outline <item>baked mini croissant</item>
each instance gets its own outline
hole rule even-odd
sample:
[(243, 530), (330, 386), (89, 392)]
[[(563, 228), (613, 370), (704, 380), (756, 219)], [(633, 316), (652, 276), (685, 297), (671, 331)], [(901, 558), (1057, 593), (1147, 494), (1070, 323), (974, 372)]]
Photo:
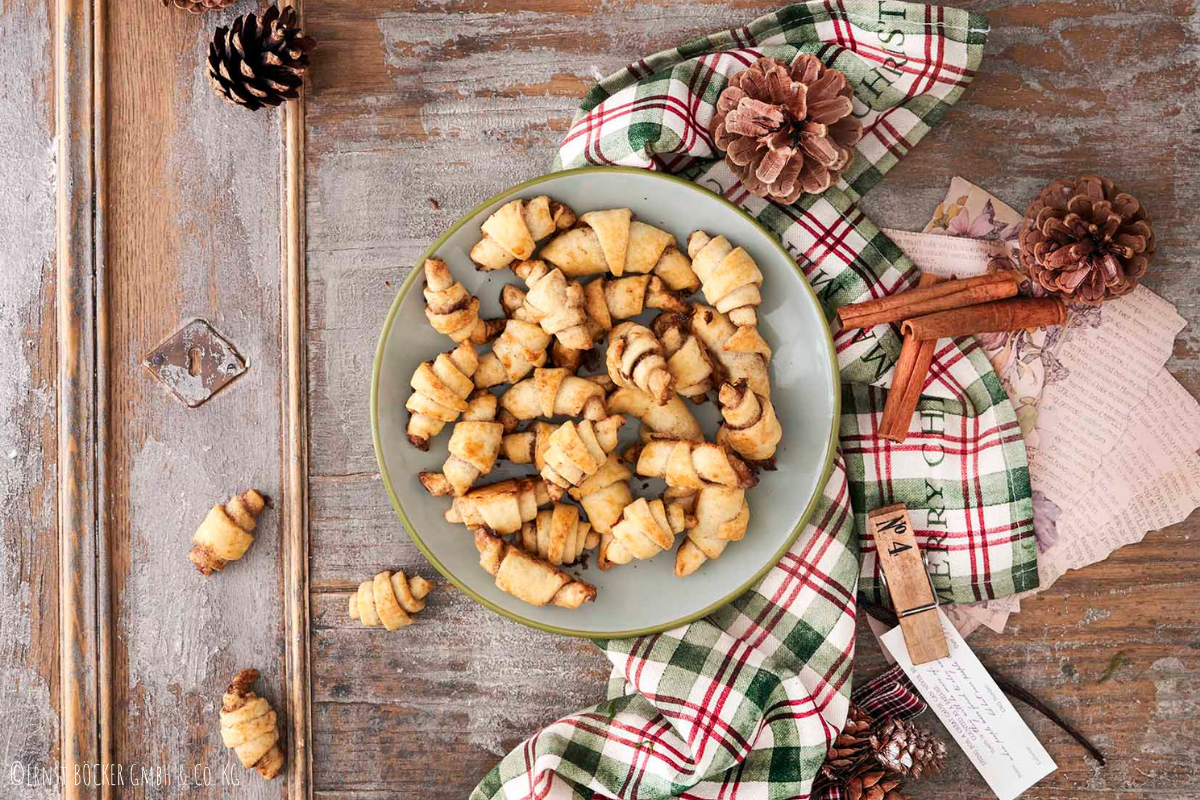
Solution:
[[(524, 523), (535, 519), (539, 508), (547, 505), (562, 496), (558, 487), (549, 487), (541, 478), (516, 478), (474, 488), (462, 496), (453, 498), (451, 508), (445, 512), (446, 521), (453, 523), (462, 523), (471, 528), (485, 525), (496, 532), (505, 535), (519, 531)], [(435, 482), (424, 485), (435, 496), (444, 496), (451, 493), (450, 485), (444, 481), (440, 484)]]
[(482, 238), (471, 250), (470, 256), (480, 270), (494, 270), (504, 268), (516, 260), (529, 258), (538, 242), (557, 230), (564, 230), (576, 223), (575, 214), (570, 208), (545, 196), (540, 196), (529, 200), (517, 199), (505, 204), (491, 215), (481, 226)]
[(594, 549), (599, 543), (599, 534), (593, 531), (589, 522), (580, 520), (579, 508), (564, 504), (555, 504), (552, 509), (540, 511), (534, 520), (523, 524), (518, 542), (525, 551), (542, 559), (555, 566), (575, 563), (586, 550)]
[(688, 237), (687, 248), (692, 260), (692, 267), (702, 284), (701, 288), (707, 302), (726, 315), (737, 330), (724, 344), (725, 349), (737, 352), (762, 352), (769, 359), (769, 351), (757, 330), (758, 318), (756, 309), (762, 302), (760, 288), (764, 277), (754, 260), (741, 246), (735, 249), (724, 236), (710, 237), (703, 231), (695, 231)]
[(278, 744), (279, 734), (277, 715), (266, 699), (257, 695), (249, 688), (258, 680), (259, 672), (254, 669), (244, 669), (237, 674), (223, 695), (220, 713), (220, 726), (223, 744), (228, 748), (233, 749), (244, 767), (253, 768), (265, 779), (269, 780), (278, 776), (283, 767), (284, 755)]
[(384, 571), (377, 574), (373, 580), (361, 582), (356, 593), (349, 596), (348, 611), (350, 619), (359, 620), (367, 627), (383, 626), (388, 632), (412, 624), (414, 615), (425, 607), (424, 598), (433, 590), (433, 584), (420, 577), (407, 578), (403, 571), (394, 572)]
[(594, 381), (572, 375), (564, 368), (540, 368), (534, 370), (533, 377), (523, 380), (509, 388), (500, 398), (500, 406), (518, 420), (530, 420), (539, 417), (549, 418), (554, 416), (583, 417), (593, 420), (599, 420), (609, 416), (605, 409), (605, 393), (603, 388)]
[(717, 432), (716, 441), (729, 447), (742, 457), (753, 462), (767, 462), (773, 459), (782, 436), (782, 430), (770, 399), (750, 391), (743, 382), (723, 384), (719, 391), (719, 404), (724, 421)]
[(668, 368), (675, 380), (675, 392), (695, 403), (704, 402), (708, 393), (713, 387), (713, 365), (704, 346), (691, 331), (688, 315), (681, 313), (662, 313), (654, 319), (651, 329), (662, 345)]
[(572, 576), (542, 559), (508, 543), (481, 527), (476, 529), (474, 535), (475, 544), (480, 554), (480, 565), (495, 578), (497, 588), (535, 606), (550, 604), (574, 610), (597, 596), (595, 587)]
[(605, 462), (609, 453), (616, 449), (619, 431), (625, 420), (620, 414), (599, 421), (583, 420), (577, 422), (569, 420), (558, 426), (551, 423), (536, 422), (527, 430), (506, 435), (501, 443), (501, 456), (516, 464), (534, 464), (545, 480), (565, 489), (576, 485), (597, 471)]
[(438, 332), (447, 335), (457, 343), (468, 341), (473, 344), (484, 344), (499, 335), (504, 326), (504, 320), (484, 320), (479, 315), (480, 300), (469, 293), (463, 285), (454, 279), (449, 267), (441, 259), (426, 259), (424, 266), (426, 281), (424, 292), (426, 303), (425, 313), (432, 327)]
[(539, 324), (546, 333), (551, 334), (565, 347), (576, 349), (588, 349), (593, 343), (586, 324), (587, 314), (584, 305), (584, 289), (577, 281), (568, 281), (560, 269), (551, 267), (542, 260), (524, 260), (513, 266), (514, 270), (526, 283), (528, 290), (524, 297), (524, 304), (520, 313), (514, 312), (516, 318)]
[(719, 486), (707, 486), (697, 492), (693, 514), (696, 524), (687, 529), (685, 538), (676, 553), (675, 575), (679, 577), (690, 575), (706, 560), (719, 558), (729, 542), (741, 540), (747, 531), (750, 511), (742, 489)]
[(603, 465), (593, 474), (569, 491), (572, 498), (578, 501), (583, 508), (593, 528), (603, 535), (610, 534), (612, 527), (620, 518), (623, 510), (633, 499), (629, 483), (633, 473), (611, 452)]
[[(495, 421), (497, 406), (495, 396), (481, 390), (473, 398), (461, 421), (455, 424), (448, 446), (449, 455), (444, 463), (441, 475), (449, 484), (454, 495), (460, 496), (466, 493), (480, 476), (490, 473), (498, 456), (505, 431), (502, 423)], [(424, 485), (441, 480), (436, 473), (421, 472), (418, 477)]]
[(613, 526), (610, 537), (601, 543), (600, 568), (607, 569), (617, 564), (626, 564), (635, 559), (648, 559), (673, 546), (676, 534), (682, 532), (687, 524), (696, 522), (687, 516), (682, 505), (673, 503), (667, 506), (661, 498), (649, 500), (638, 498), (624, 508), (621, 519)]
[(606, 364), (608, 375), (618, 387), (637, 388), (647, 393), (660, 407), (674, 397), (674, 378), (668, 369), (661, 345), (651, 330), (635, 322), (626, 321), (613, 328), (606, 353)]
[(411, 415), (407, 425), (408, 441), (421, 450), (428, 450), (430, 439), (441, 431), (446, 423), (453, 422), (467, 407), (467, 398), (475, 388), (472, 378), (479, 364), (477, 356), (471, 345), (465, 342), (450, 352), (440, 354), (432, 361), (423, 362), (414, 373), (410, 383), (413, 390), (405, 405)]
[(633, 219), (630, 209), (610, 209), (585, 213), (579, 218), (579, 226), (553, 237), (542, 249), (540, 256), (558, 267), (569, 277), (575, 278), (607, 272), (615, 276), (654, 273), (671, 289), (693, 292), (701, 283), (692, 270), (688, 258), (677, 249), (675, 239), (670, 233)]
[(725, 446), (704, 442), (659, 439), (647, 442), (630, 455), (636, 456), (635, 472), (644, 477), (663, 478), (667, 485), (678, 489), (697, 490), (713, 484), (742, 489), (750, 488), (756, 484), (757, 479), (752, 470), (737, 456), (732, 454)]
[(479, 364), (474, 376), (474, 383), (477, 388), (487, 388), (505, 383), (515, 383), (527, 375), (533, 368), (542, 366), (546, 360), (546, 351), (552, 337), (536, 323), (513, 319), (509, 319), (505, 324), (503, 331), (494, 343), (491, 351), (479, 358)]
[(611, 415), (620, 414), (638, 419), (642, 426), (641, 435), (644, 440), (659, 438), (704, 441), (704, 433), (699, 423), (684, 401), (679, 396), (671, 396), (665, 404), (659, 405), (651, 396), (637, 388), (619, 388), (608, 396), (606, 404), (607, 413)]
[[(630, 275), (620, 278), (597, 278), (583, 285), (586, 320), (585, 324), (593, 344), (601, 340), (617, 321), (634, 318), (650, 308), (679, 313), (688, 311), (690, 307), (678, 293), (667, 289), (660, 278), (650, 275)], [(508, 318), (529, 319), (525, 306), (527, 294), (516, 285), (508, 284), (501, 289), (501, 304)], [(582, 350), (572, 354), (555, 356), (555, 365), (577, 368), (582, 355)], [(558, 342), (557, 347), (565, 347)]]
[(578, 485), (597, 471), (607, 459), (608, 455), (616, 449), (619, 431), (626, 419), (620, 415), (615, 415), (594, 423), (588, 419), (577, 422), (568, 420), (550, 435), (548, 446), (544, 454), (545, 465), (540, 469), (543, 478), (564, 488)]
[(254, 540), (253, 533), (256, 527), (256, 521), (266, 503), (265, 498), (255, 490), (251, 489), (230, 498), (226, 503), (213, 506), (193, 536), (193, 545), (188, 554), (189, 559), (203, 575), (208, 576), (214, 571), (221, 571), (229, 562), (241, 559)]
[(769, 398), (771, 391), (767, 365), (770, 355), (769, 348), (764, 351), (743, 352), (730, 349), (727, 344), (738, 331), (728, 318), (715, 309), (701, 304), (695, 304), (691, 314), (691, 329), (704, 346), (712, 359), (722, 382), (744, 381), (752, 392)]

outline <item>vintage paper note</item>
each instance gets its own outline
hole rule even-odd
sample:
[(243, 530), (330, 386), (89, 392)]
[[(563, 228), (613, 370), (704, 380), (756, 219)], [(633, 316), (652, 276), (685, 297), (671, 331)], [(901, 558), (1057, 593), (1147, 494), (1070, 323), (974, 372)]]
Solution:
[(938, 611), (949, 649), (948, 657), (917, 665), (912, 664), (902, 632), (899, 626), (883, 634), (880, 640), (951, 734), (1000, 800), (1013, 800), (1058, 767), (946, 616)]
[[(1040, 592), (1065, 572), (1102, 560), (1117, 548), (1141, 540), (1145, 533), (1182, 520), (1200, 504), (1199, 404), (1162, 368), (1185, 321), (1170, 304), (1143, 286), (1130, 294), (1096, 308), (1073, 309), (1067, 324), (1056, 328), (987, 335), (979, 337), (1015, 408), (1028, 446), (1041, 580)], [(923, 270), (964, 277), (1014, 265), (1021, 214), (978, 187), (957, 177), (923, 233), (885, 231)], [(947, 609), (947, 615), (964, 635), (982, 625), (1001, 632), (1010, 614), (1020, 610), (1019, 595), (984, 603)], [(1155, 424), (1165, 418), (1173, 420), (1171, 427)]]

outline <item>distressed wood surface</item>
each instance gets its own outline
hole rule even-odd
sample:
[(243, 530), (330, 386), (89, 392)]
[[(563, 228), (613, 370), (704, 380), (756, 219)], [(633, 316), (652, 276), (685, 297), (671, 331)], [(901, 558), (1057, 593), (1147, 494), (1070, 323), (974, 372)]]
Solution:
[[(422, 250), (459, 215), (503, 187), (546, 171), (579, 97), (594, 80), (640, 55), (749, 19), (776, 4), (765, 2), (553, 3), (546, 0), (329, 2), (308, 0), (306, 26), (322, 43), (308, 101), (308, 254), (315, 789), (324, 800), (394, 796), (463, 797), (504, 752), (544, 723), (600, 697), (607, 663), (592, 646), (528, 631), (480, 609), (440, 581), (424, 622), (391, 637), (363, 629), (344, 615), (344, 591), (382, 566), (435, 575), (403, 534), (379, 482), (369, 435), (366, 391), (378, 328), (400, 282)], [(1162, 246), (1151, 286), (1173, 300), (1192, 322), (1200, 321), (1192, 264), (1200, 257), (1194, 213), (1200, 194), (1190, 178), (1197, 168), (1197, 22), (1192, 4), (1106, 0), (1054, 3), (950, 3), (989, 12), (994, 27), (981, 75), (948, 117), (865, 200), (867, 211), (879, 224), (921, 227), (957, 173), (990, 188), (1019, 207), (1059, 173), (1102, 168), (1144, 199), (1156, 216)], [(1190, 520), (1083, 572), (1069, 575), (1018, 614), (1006, 635), (981, 633), (972, 638), (983, 660), (1052, 699), (1113, 755), (1102, 771), (1051, 726), (1028, 717), (1061, 767), (1028, 797), (1171, 798), (1189, 796), (1200, 771), (1198, 601), (1189, 588), (1200, 578), (1198, 526)], [(958, 751), (946, 776), (921, 785), (922, 798), (988, 797), (983, 783)], [(1180, 336), (1172, 369), (1191, 390), (1200, 389), (1193, 327)], [(882, 663), (869, 636), (861, 637), (860, 675), (872, 675)]]
[[(129, 773), (144, 767), (152, 771), (148, 784), (121, 787), (119, 797), (281, 797), (286, 782), (265, 783), (223, 748), (217, 730), (222, 691), (239, 668), (256, 667), (263, 674), (256, 688), (289, 720), (285, 681), (284, 560), (280, 532), (290, 497), (283, 464), (281, 236), (281, 120), (276, 113), (250, 114), (221, 102), (211, 91), (201, 60), (214, 26), (231, 22), (237, 9), (199, 17), (148, 2), (106, 4), (104, 84), (107, 93), (104, 162), (109, 329), (108, 368), (108, 504), (103, 510), (111, 533), (114, 640), (113, 759)], [(247, 359), (248, 371), (199, 408), (187, 409), (140, 365), (147, 351), (194, 316), (206, 319)], [(211, 505), (252, 486), (275, 501), (259, 519), (255, 542), (242, 560), (206, 579), (186, 560), (191, 535)], [(159, 785), (155, 769), (166, 770), (170, 784)]]
[(8, 781), (12, 764), (20, 764), (23, 798), (57, 798), (57, 789), (38, 780), (41, 769), (52, 770), (60, 758), (60, 717), (58, 577), (56, 356), (55, 293), (56, 261), (54, 107), (53, 55), (54, 25), (52, 0), (30, 0), (0, 6), (0, 27), (4, 40), (0, 54), (0, 171), (5, 177), (0, 185), (0, 378), (0, 528), (0, 734), (0, 759)]
[[(397, 287), (422, 249), (468, 208), (502, 188), (545, 171), (583, 91), (632, 58), (748, 19), (776, 5), (762, 0), (607, 0), (307, 0), (304, 27), (320, 41), (305, 109), (251, 114), (216, 100), (203, 73), (202, 53), (213, 28), (250, 9), (248, 2), (203, 18), (139, 2), (19, 0), (0, 6), (0, 213), (0, 621), (0, 777), (90, 755), (69, 738), (86, 720), (63, 709), (60, 562), (61, 509), (96, 501), (92, 544), (112, 569), (77, 577), (93, 618), (111, 601), (111, 685), (111, 727), (95, 731), (128, 782), (100, 796), (173, 798), (315, 796), (324, 800), (463, 796), (506, 751), (546, 722), (601, 698), (608, 663), (591, 644), (530, 631), (480, 608), (436, 575), (405, 536), (379, 483), (367, 420), (367, 387), (377, 332)], [(993, 29), (981, 75), (943, 122), (863, 202), (876, 223), (919, 228), (958, 173), (1020, 207), (1047, 181), (1066, 173), (1099, 168), (1144, 199), (1156, 217), (1161, 253), (1149, 282), (1193, 323), (1179, 338), (1170, 368), (1191, 391), (1200, 393), (1198, 239), (1200, 12), (1185, 1), (950, 2), (989, 13)], [(1069, 574), (1016, 615), (1005, 634), (978, 633), (971, 641), (985, 662), (1052, 700), (1111, 755), (1102, 770), (1048, 723), (1026, 715), (1061, 767), (1028, 797), (1168, 800), (1192, 796), (1200, 771), (1199, 523), (1193, 518), (1082, 572)], [(79, 50), (54, 65), (55, 7), (100, 10), (91, 40), (104, 54), (97, 76), (95, 265), (102, 319), (91, 328), (97, 403), (76, 416), (59, 378), (70, 343), (58, 336), (64, 228), (54, 226), (56, 194), (70, 198), (89, 167), (78, 130), (55, 125), (56, 86), (88, 86)], [(235, 765), (215, 731), (221, 691), (234, 670), (253, 665), (264, 672), (261, 689), (283, 712), (292, 757), (314, 766), (269, 785)], [(250, 362), (248, 372), (199, 409), (187, 410), (139, 365), (151, 348), (194, 315), (208, 319)], [(185, 560), (191, 533), (210, 505), (251, 484), (274, 498), (247, 558), (206, 581)], [(439, 584), (419, 625), (390, 636), (363, 628), (345, 615), (345, 591), (385, 566), (415, 571)], [(62, 462), (60, 421), (96, 419), (94, 474)], [(920, 785), (921, 797), (989, 796), (956, 749), (947, 774)], [(870, 676), (882, 665), (872, 640), (860, 637), (859, 675)], [(168, 785), (129, 785), (134, 769), (175, 773)], [(59, 789), (42, 784), (18, 790), (18, 797), (56, 797)], [(93, 494), (63, 494), (66, 480), (92, 481)], [(207, 786), (191, 785), (194, 765), (209, 769)], [(68, 230), (70, 243), (88, 230), (86, 218)]]

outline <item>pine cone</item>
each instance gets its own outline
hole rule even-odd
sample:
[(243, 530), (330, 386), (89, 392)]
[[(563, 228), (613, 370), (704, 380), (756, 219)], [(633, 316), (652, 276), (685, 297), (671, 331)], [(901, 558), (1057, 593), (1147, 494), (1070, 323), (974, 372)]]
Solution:
[(1112, 181), (1095, 175), (1085, 175), (1078, 178), (1059, 180), (1044, 189), (1026, 210), (1024, 223), (1020, 233), (1020, 266), (1035, 283), (1068, 300), (1094, 305), (1134, 290), (1155, 254), (1155, 241), (1149, 216), (1137, 199), (1116, 189)]
[(201, 14), (207, 11), (223, 9), (238, 1), (236, 0), (161, 0), (163, 6), (167, 7), (171, 6), (188, 11), (195, 14)]
[(725, 153), (725, 161), (750, 193), (791, 205), (803, 193), (820, 193), (837, 181), (853, 159), (853, 148), (862, 137), (861, 123), (851, 116), (853, 90), (843, 72), (826, 67), (817, 57), (803, 53), (790, 66), (773, 58), (764, 58), (733, 76), (719, 97), (711, 131), (717, 148)]
[(944, 767), (946, 752), (945, 744), (931, 733), (920, 728), (908, 721), (891, 717), (876, 729), (877, 740), (874, 744), (875, 758), (886, 770), (916, 779), (937, 774)]
[(873, 722), (872, 718), (856, 705), (851, 704), (847, 721), (842, 733), (836, 738), (827, 755), (822, 771), (829, 780), (837, 781), (844, 777), (861, 759), (871, 751), (874, 739), (871, 733)]
[(260, 18), (250, 13), (236, 19), (230, 28), (218, 27), (209, 48), (208, 62), (209, 74), (214, 90), (227, 101), (254, 110), (267, 106), (278, 106), (284, 99), (295, 98), (302, 83), (302, 76), (309, 64), (307, 52), (316, 46), (315, 40), (305, 36), (297, 26), (295, 8), (288, 6), (281, 12), (278, 6), (272, 5), (265, 10)]
[(901, 780), (893, 776), (889, 776), (881, 769), (876, 768), (863, 772), (850, 780), (845, 784), (844, 793), (846, 800), (908, 800), (908, 796), (904, 795), (900, 790)]

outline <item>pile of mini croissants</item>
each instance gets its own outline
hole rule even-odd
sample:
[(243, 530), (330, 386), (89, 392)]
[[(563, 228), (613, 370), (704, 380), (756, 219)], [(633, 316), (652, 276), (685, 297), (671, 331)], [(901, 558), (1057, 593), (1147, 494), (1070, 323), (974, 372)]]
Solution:
[[(407, 432), (410, 443), (423, 450), (446, 425), (453, 424), (442, 472), (421, 472), (419, 479), (430, 495), (452, 497), (445, 519), (473, 528), (481, 565), (502, 590), (530, 604), (576, 608), (596, 597), (596, 587), (562, 570), (596, 547), (601, 570), (651, 557), (676, 546), (675, 575), (687, 576), (746, 534), (750, 512), (744, 493), (757, 482), (756, 468), (771, 468), (782, 431), (770, 399), (769, 348), (757, 330), (762, 273), (749, 254), (723, 237), (693, 231), (684, 254), (671, 234), (635, 219), (629, 208), (590, 211), (578, 216), (567, 206), (542, 196), (508, 202), (487, 218), (470, 256), (480, 270), (511, 269), (525, 284), (504, 286), (500, 299), (507, 319), (481, 319), (480, 304), (436, 257), (424, 262), (426, 314), (433, 328), (458, 343), (456, 348), (419, 365), (412, 377)], [(706, 402), (715, 391), (723, 421), (712, 444), (687, 404)], [(475, 486), (501, 460), (534, 466), (539, 475)], [(662, 497), (633, 497), (632, 474), (664, 480)], [(641, 423), (640, 443), (617, 454), (619, 431), (630, 416)], [(604, 341), (604, 373), (589, 374), (594, 348)], [(659, 312), (649, 327), (632, 321), (648, 308)], [(699, 289), (707, 304), (687, 300)]]

